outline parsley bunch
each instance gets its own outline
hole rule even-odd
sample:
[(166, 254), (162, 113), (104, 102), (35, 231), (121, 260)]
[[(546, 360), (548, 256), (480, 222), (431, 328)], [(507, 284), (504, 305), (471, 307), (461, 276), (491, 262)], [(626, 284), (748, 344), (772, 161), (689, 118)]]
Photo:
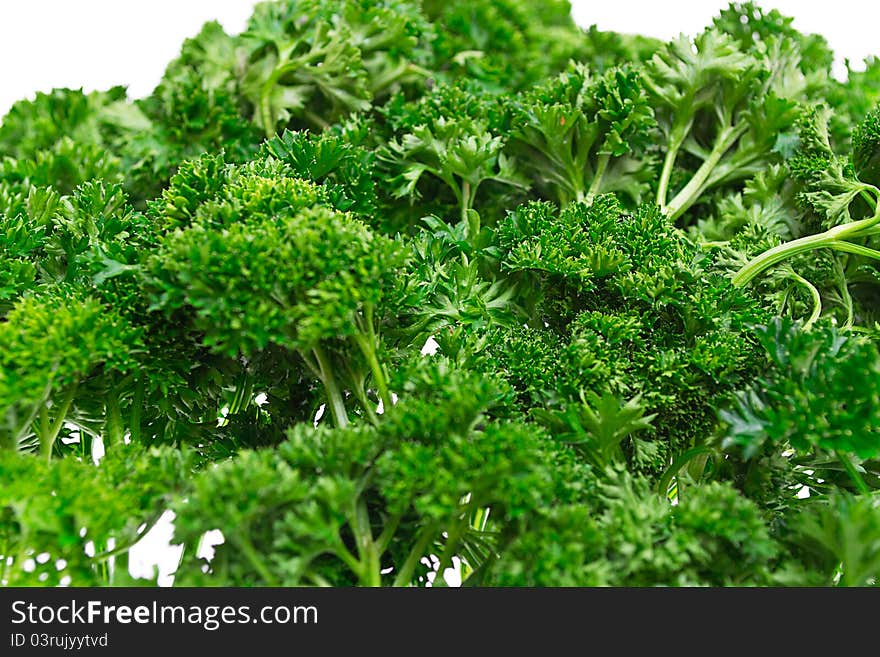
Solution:
[[(452, 568), (467, 586), (591, 586), (876, 585), (880, 574), (880, 350), (880, 116), (877, 59), (840, 81), (829, 75), (833, 55), (822, 37), (795, 31), (791, 19), (748, 2), (731, 4), (704, 31), (667, 42), (575, 26), (565, 1), (280, 0), (258, 4), (244, 32), (233, 36), (212, 22), (187, 41), (151, 95), (132, 101), (121, 87), (92, 93), (60, 88), (17, 103), (0, 122), (0, 585), (115, 585), (135, 583), (126, 566), (131, 547), (169, 510), (174, 512), (174, 542), (183, 546), (175, 582), (184, 585), (444, 586)], [(198, 546), (212, 529), (224, 538), (209, 557)]]

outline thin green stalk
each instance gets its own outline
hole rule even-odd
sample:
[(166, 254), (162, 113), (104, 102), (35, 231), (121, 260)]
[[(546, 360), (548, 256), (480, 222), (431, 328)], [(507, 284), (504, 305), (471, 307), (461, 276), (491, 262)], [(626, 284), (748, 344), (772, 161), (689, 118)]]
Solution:
[(91, 560), (97, 563), (102, 563), (107, 561), (112, 558), (123, 555), (135, 545), (142, 536), (143, 535), (138, 535), (138, 537), (134, 540), (118, 546), (114, 546), (114, 548), (95, 555)]
[(663, 212), (666, 213), (667, 203), (668, 189), (677, 155), (684, 141), (684, 137), (689, 129), (689, 122), (675, 125), (670, 133), (669, 146), (665, 156), (657, 191), (656, 202)]
[(490, 513), (490, 507), (482, 507), (484, 508), (479, 508), (474, 512), (471, 523), (471, 526), (478, 531), (485, 531), (488, 521)]
[(357, 374), (352, 368), (348, 361), (345, 365), (350, 383), (352, 387), (352, 391), (371, 424), (378, 425), (378, 417), (373, 407), (373, 403), (369, 400), (364, 389), (365, 385), (364, 380), (365, 376)]
[(469, 523), (466, 516), (465, 520), (457, 522), (451, 530), (447, 534), (446, 543), (437, 568), (435, 577), (432, 586), (437, 587), (437, 586), (444, 587), (446, 584), (443, 574), (452, 564), (452, 559), (458, 546), (461, 536), (469, 525)]
[(813, 311), (805, 324), (805, 328), (808, 328), (814, 324), (820, 316), (822, 311), (822, 305), (820, 293), (816, 287), (809, 281), (797, 273), (792, 271), (789, 276), (805, 287), (806, 287), (812, 299), (813, 305)]
[(259, 114), (264, 133), (267, 139), (271, 139), (275, 134), (275, 123), (272, 117), (271, 104), (270, 106), (269, 99), (276, 81), (276, 74), (273, 72), (263, 85), (261, 89), (259, 105)]
[(321, 379), (328, 397), (328, 404), (336, 425), (340, 428), (348, 427), (349, 421), (342, 394), (336, 382), (330, 362), (327, 356), (320, 345), (311, 348), (318, 365)]
[(586, 195), (585, 202), (590, 205), (600, 190), (603, 178), (610, 160), (610, 154), (605, 153), (600, 155), (599, 155), (595, 174), (590, 187)]
[(672, 480), (683, 467), (693, 459), (702, 454), (708, 454), (712, 451), (710, 447), (706, 446), (697, 446), (686, 451), (676, 457), (661, 477), (657, 486), (657, 490), (661, 497), (668, 499), (670, 485)]
[(366, 335), (362, 332), (355, 335), (355, 340), (367, 361), (374, 379), (379, 396), (386, 412), (392, 405), (392, 401), (384, 371), (379, 361), (376, 353), (377, 337), (375, 331), (373, 309), (371, 305), (367, 304), (364, 311), (364, 319), (362, 328)]
[(4, 539), (2, 552), (0, 552), (0, 586), (5, 586), (6, 577), (8, 569), (10, 555), (8, 554), (9, 546), (8, 538)]
[(332, 553), (338, 557), (357, 577), (360, 581), (363, 577), (363, 565), (340, 541), (340, 545), (333, 549)]
[(42, 447), (47, 443), (51, 429), (50, 428), (51, 423), (49, 417), (48, 406), (44, 403), (39, 411), (39, 421), (37, 431), (39, 437), (39, 441)]
[(322, 588), (329, 588), (333, 586), (327, 579), (320, 575), (316, 573), (309, 574), (309, 578), (314, 586)]
[(57, 366), (52, 369), (52, 374), (39, 399), (34, 405), (22, 424), (17, 428), (12, 437), (12, 442), (10, 447), (16, 450), (26, 434), (29, 428), (37, 418), (49, 398), (50, 398), (54, 382), (54, 376)]
[(266, 586), (275, 587), (279, 585), (277, 580), (267, 567), (263, 559), (258, 553), (248, 536), (246, 528), (235, 537), (235, 542), (242, 553), (264, 581)]
[(245, 370), (238, 379), (234, 396), (232, 401), (229, 406), (229, 414), (234, 415), (245, 409), (249, 404), (253, 389), (253, 377)]
[(372, 587), (381, 586), (381, 568), (379, 555), (373, 536), (366, 502), (361, 496), (355, 506), (352, 526), (362, 567), (361, 574), (361, 580), (364, 585)]
[(464, 225), (467, 225), (468, 217), (468, 211), (471, 206), (471, 183), (465, 180), (461, 184), (461, 190), (459, 195), (460, 211), (460, 218)]
[(870, 258), (880, 260), (880, 251), (867, 247), (840, 240), (835, 240), (828, 243), (828, 247), (839, 251), (859, 255)]
[(316, 113), (310, 110), (303, 110), (303, 116), (314, 125), (318, 127), (321, 131), (325, 130), (331, 126), (331, 124)]
[(409, 553), (403, 565), (397, 575), (392, 585), (394, 587), (404, 587), (410, 585), (416, 568), (424, 556), (436, 533), (436, 527), (433, 525), (429, 525), (421, 530), (418, 538)]
[(838, 450), (834, 453), (847, 472), (859, 492), (865, 495), (870, 495), (871, 491), (849, 456)]
[(729, 128), (723, 131), (709, 155), (687, 184), (670, 202), (666, 209), (666, 213), (673, 221), (677, 219), (694, 204), (704, 190), (705, 184), (720, 160), (735, 142), (747, 129), (747, 125), (742, 125), (735, 128)]
[(41, 432), (41, 447), (47, 459), (51, 460), (54, 445), (77, 391), (78, 384), (74, 383), (70, 387), (62, 399), (59, 405), (55, 419), (48, 428), (46, 433)]
[(740, 269), (732, 278), (733, 285), (739, 287), (746, 285), (763, 271), (788, 258), (798, 254), (821, 248), (829, 248), (874, 258), (880, 258), (880, 252), (844, 241), (872, 234), (880, 218), (880, 214), (876, 214), (872, 217), (836, 226), (824, 232), (803, 237), (774, 247), (755, 257)]
[(115, 389), (108, 392), (105, 404), (106, 414), (105, 425), (103, 435), (105, 446), (116, 445), (122, 442), (123, 436), (123, 424), (118, 392)]
[(135, 385), (135, 391), (133, 396), (129, 423), (130, 436), (132, 443), (139, 443), (141, 439), (142, 428), (141, 421), (145, 395), (145, 384), (144, 377), (140, 376)]
[(396, 514), (385, 521), (383, 530), (376, 539), (375, 542), (376, 547), (380, 554), (386, 551), (402, 519), (402, 514)]

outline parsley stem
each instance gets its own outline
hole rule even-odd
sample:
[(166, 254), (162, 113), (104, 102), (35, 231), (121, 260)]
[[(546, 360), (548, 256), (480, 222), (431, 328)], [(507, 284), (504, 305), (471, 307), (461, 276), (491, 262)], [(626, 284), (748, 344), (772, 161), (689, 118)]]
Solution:
[(135, 385), (134, 395), (132, 399), (132, 403), (129, 423), (130, 436), (132, 443), (139, 443), (141, 439), (141, 420), (145, 395), (145, 383), (144, 376), (140, 376)]
[(312, 350), (318, 365), (319, 376), (325, 388), (327, 394), (330, 410), (336, 424), (340, 428), (344, 428), (348, 426), (349, 422), (342, 395), (336, 382), (330, 362), (326, 354), (320, 345), (315, 345)]
[(880, 260), (880, 251), (867, 247), (840, 240), (835, 240), (828, 243), (827, 247), (840, 251), (870, 258)]
[(114, 390), (110, 390), (107, 395), (105, 406), (105, 411), (106, 415), (103, 436), (105, 446), (116, 445), (122, 442), (123, 434), (122, 417), (120, 408), (118, 391)]
[(808, 280), (792, 270), (790, 277), (807, 289), (812, 299), (814, 309), (810, 316), (805, 324), (804, 328), (808, 328), (814, 324), (821, 315), (822, 307), (821, 297), (817, 288)]
[(229, 415), (234, 415), (245, 409), (248, 405), (250, 401), (253, 388), (253, 379), (246, 368), (242, 373), (237, 382), (233, 399), (229, 406)]
[(854, 307), (852, 295), (850, 293), (845, 271), (839, 259), (834, 259), (833, 262), (836, 276), (836, 280), (842, 300), (846, 309), (846, 319), (843, 325), (844, 330), (852, 327), (854, 319)]
[(381, 586), (381, 569), (378, 550), (373, 537), (366, 500), (361, 496), (356, 503), (353, 515), (352, 528), (355, 536), (355, 540), (361, 565), (360, 578), (364, 585), (372, 587)]
[(669, 138), (669, 147), (665, 155), (656, 197), (656, 203), (665, 214), (667, 205), (668, 188), (678, 153), (683, 143), (685, 136), (690, 128), (690, 121), (679, 122), (672, 128)]
[(746, 285), (764, 270), (792, 256), (820, 248), (830, 248), (873, 258), (880, 259), (880, 251), (856, 245), (844, 240), (862, 237), (873, 233), (876, 225), (880, 219), (880, 214), (876, 214), (872, 217), (835, 226), (824, 232), (803, 237), (774, 247), (755, 257), (740, 269), (732, 278), (733, 285), (739, 287)]
[(243, 528), (236, 537), (235, 542), (240, 551), (262, 579), (265, 585), (273, 587), (279, 585), (276, 579), (265, 563), (263, 559), (259, 554), (249, 537), (247, 528)]
[(867, 484), (850, 458), (839, 450), (836, 450), (835, 454), (847, 472), (859, 492), (865, 495), (870, 495), (871, 491)]
[(29, 429), (44, 407), (51, 394), (54, 382), (54, 374), (57, 369), (57, 364), (56, 364), (39, 400), (34, 405), (26, 418), (13, 434), (10, 447), (16, 449), (27, 434)]
[(6, 536), (3, 543), (2, 552), (0, 552), (0, 586), (6, 586), (6, 578), (10, 557), (8, 553), (9, 549), (9, 541), (8, 536)]
[(605, 153), (598, 156), (596, 170), (591, 185), (586, 195), (585, 201), (588, 205), (591, 204), (594, 198), (598, 193), (601, 188), (603, 178), (610, 160), (610, 154)]
[(397, 575), (392, 586), (397, 587), (409, 586), (411, 584), (415, 569), (427, 552), (428, 548), (436, 533), (436, 527), (432, 524), (422, 529), (417, 540), (411, 549), (403, 565)]
[(471, 206), (471, 184), (467, 181), (462, 181), (460, 195), (459, 195), (461, 211), (461, 220), (463, 225), (467, 226), (468, 212)]
[(379, 396), (382, 401), (385, 412), (392, 407), (392, 401), (384, 371), (378, 360), (376, 352), (377, 340), (374, 325), (374, 314), (372, 304), (366, 304), (364, 311), (364, 319), (362, 323), (363, 332), (354, 335), (355, 341), (366, 359), (376, 385)]
[(443, 574), (447, 568), (451, 567), (452, 559), (460, 541), (461, 536), (470, 524), (467, 514), (464, 520), (457, 521), (453, 527), (447, 533), (446, 543), (436, 570), (436, 575), (433, 581), (432, 587), (446, 587), (446, 582)]
[(714, 147), (708, 156), (689, 181), (670, 202), (666, 208), (666, 213), (673, 221), (677, 219), (692, 206), (701, 195), (708, 180), (720, 160), (742, 134), (746, 133), (747, 127), (746, 123), (738, 126), (725, 128), (719, 135)]
[(378, 425), (378, 417), (373, 407), (373, 403), (368, 399), (365, 389), (365, 376), (354, 371), (350, 363), (346, 362), (345, 366), (347, 374), (353, 393), (357, 399), (370, 423), (374, 425)]
[[(44, 425), (45, 431), (41, 430), (40, 440), (42, 449), (47, 459), (51, 460), (53, 448), (57, 438), (74, 398), (78, 388), (78, 384), (74, 383), (67, 390), (59, 405), (54, 421), (49, 426), (48, 421), (48, 414), (44, 415), (40, 423)], [(46, 422), (41, 422), (44, 418)]]

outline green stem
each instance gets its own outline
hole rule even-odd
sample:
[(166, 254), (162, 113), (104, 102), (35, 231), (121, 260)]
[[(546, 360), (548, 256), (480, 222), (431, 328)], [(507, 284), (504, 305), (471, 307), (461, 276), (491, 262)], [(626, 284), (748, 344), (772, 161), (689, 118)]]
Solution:
[(488, 521), (490, 513), (490, 507), (482, 507), (484, 508), (479, 508), (474, 512), (471, 523), (471, 526), (478, 531), (485, 531)]
[(600, 155), (599, 154), (595, 175), (586, 196), (585, 201), (587, 204), (591, 204), (593, 200), (600, 190), (603, 178), (610, 160), (610, 154), (605, 153)]
[(348, 426), (349, 422), (342, 395), (336, 382), (330, 362), (328, 358), (320, 345), (316, 345), (312, 350), (318, 365), (321, 380), (325, 388), (327, 394), (330, 410), (336, 424), (340, 428), (344, 428)]
[(352, 388), (352, 391), (371, 424), (378, 425), (378, 418), (371, 402), (367, 396), (365, 390), (364, 376), (357, 373), (352, 369), (351, 365), (347, 362), (345, 366), (348, 378)]
[(303, 114), (304, 118), (311, 122), (311, 123), (322, 131), (323, 131), (330, 127), (330, 123), (314, 112), (309, 110), (303, 110)]
[(50, 428), (51, 425), (49, 415), (48, 407), (45, 402), (39, 410), (39, 420), (37, 432), (39, 437), (39, 441), (42, 447), (47, 443), (51, 429)]
[(313, 585), (317, 587), (324, 588), (329, 588), (333, 586), (328, 580), (319, 574), (315, 573), (311, 573), (309, 577)]
[(135, 389), (132, 403), (129, 423), (130, 436), (132, 443), (140, 443), (142, 431), (141, 421), (144, 403), (145, 393), (145, 384), (144, 377), (140, 376), (135, 385)]
[(9, 541), (7, 536), (4, 540), (2, 552), (0, 552), (0, 569), (0, 586), (6, 586), (5, 582), (9, 564), (10, 556), (8, 553), (9, 547)]
[(117, 445), (121, 443), (123, 439), (123, 424), (118, 392), (112, 389), (108, 394), (106, 399), (105, 406), (106, 418), (103, 438), (105, 443), (105, 447), (112, 445)]
[(421, 530), (418, 538), (409, 553), (403, 565), (397, 575), (393, 583), (393, 587), (404, 587), (410, 585), (416, 568), (424, 556), (436, 533), (436, 527), (433, 525), (429, 525)]
[(839, 291), (847, 313), (843, 328), (847, 329), (851, 328), (854, 320), (854, 307), (853, 300), (848, 287), (848, 283), (844, 269), (839, 259), (833, 259), (834, 265)]
[[(77, 391), (78, 384), (74, 383), (70, 387), (64, 396), (58, 408), (56, 416), (51, 425), (47, 427), (47, 433), (41, 432), (41, 447), (47, 459), (51, 460), (54, 445)], [(48, 420), (48, 413), (44, 416)]]
[(375, 543), (376, 547), (380, 554), (386, 551), (402, 519), (402, 514), (397, 514), (386, 520), (381, 534), (376, 538)]
[(333, 549), (332, 553), (336, 555), (342, 562), (346, 564), (351, 571), (357, 576), (358, 580), (363, 580), (363, 564), (342, 544), (341, 544)]
[(229, 415), (234, 415), (245, 409), (249, 404), (253, 388), (253, 378), (246, 369), (238, 379), (234, 396), (229, 408)]
[(670, 202), (666, 209), (666, 213), (672, 221), (677, 219), (694, 204), (704, 190), (705, 184), (720, 160), (733, 144), (747, 129), (747, 125), (742, 125), (735, 128), (727, 128), (720, 134), (715, 146), (706, 159), (687, 184)]
[(805, 324), (804, 328), (808, 328), (817, 321), (821, 314), (822, 308), (821, 296), (817, 288), (809, 281), (795, 272), (791, 272), (789, 276), (805, 287), (806, 287), (812, 298), (814, 308), (812, 313)]
[(858, 255), (874, 259), (880, 260), (880, 251), (867, 247), (840, 240), (835, 240), (828, 243), (828, 247), (839, 251)]
[(663, 212), (666, 213), (667, 203), (668, 189), (677, 156), (689, 128), (688, 123), (679, 123), (675, 125), (670, 133), (670, 139), (669, 148), (666, 152), (657, 191), (656, 202)]
[(239, 549), (263, 580), (266, 586), (275, 587), (279, 585), (277, 580), (267, 567), (263, 559), (259, 554), (250, 540), (247, 533), (247, 527), (244, 531), (239, 533), (235, 540)]
[(711, 453), (711, 448), (707, 446), (699, 446), (690, 449), (677, 456), (661, 477), (657, 485), (658, 492), (665, 500), (668, 496), (668, 493), (671, 481), (686, 464), (699, 455)]
[(381, 573), (380, 556), (373, 538), (366, 501), (361, 496), (355, 506), (352, 526), (354, 533), (358, 552), (362, 566), (360, 578), (363, 584), (370, 587), (381, 587)]
[(384, 411), (388, 412), (392, 405), (392, 401), (384, 371), (378, 360), (376, 352), (377, 339), (374, 326), (373, 306), (367, 303), (364, 312), (363, 328), (366, 335), (362, 332), (355, 335), (355, 340), (367, 361), (374, 379), (379, 396), (383, 403)]
[(57, 364), (53, 369), (47, 385), (46, 385), (40, 398), (34, 405), (23, 423), (15, 431), (11, 439), (12, 441), (10, 447), (17, 450), (19, 445), (33, 423), (44, 408), (47, 401), (50, 398), (53, 386), (54, 376), (57, 366)]
[(869, 218), (836, 226), (824, 232), (803, 237), (774, 247), (755, 257), (740, 269), (732, 278), (733, 285), (739, 287), (745, 286), (763, 271), (788, 258), (802, 253), (821, 248), (829, 248), (874, 258), (880, 258), (880, 252), (843, 241), (871, 234), (880, 219), (880, 212)]
[(140, 534), (135, 540), (127, 542), (119, 546), (115, 546), (112, 550), (108, 550), (94, 556), (91, 560), (97, 563), (103, 563), (110, 559), (121, 555), (125, 553), (139, 541), (143, 534)]
[(446, 543), (437, 568), (435, 577), (432, 584), (433, 587), (445, 587), (446, 583), (442, 573), (451, 566), (453, 557), (461, 536), (469, 525), (468, 520), (466, 516), (465, 520), (457, 522), (451, 530), (447, 534)]
[(835, 454), (844, 467), (859, 492), (865, 495), (870, 495), (871, 491), (849, 456), (837, 450)]
[(461, 210), (460, 214), (460, 218), (464, 226), (467, 225), (468, 213), (471, 203), (471, 184), (467, 181), (462, 181), (461, 186), (461, 192), (459, 197)]

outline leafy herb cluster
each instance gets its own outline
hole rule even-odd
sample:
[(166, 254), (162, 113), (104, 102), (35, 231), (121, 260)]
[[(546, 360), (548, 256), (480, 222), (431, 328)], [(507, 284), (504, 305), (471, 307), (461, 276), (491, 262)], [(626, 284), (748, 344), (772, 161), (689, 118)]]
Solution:
[[(880, 574), (880, 118), (877, 59), (839, 82), (829, 74), (833, 56), (823, 38), (795, 31), (791, 19), (749, 3), (732, 3), (701, 33), (664, 42), (574, 26), (565, 1), (282, 0), (258, 4), (243, 34), (229, 35), (215, 22), (187, 41), (150, 97), (130, 101), (122, 87), (95, 93), (60, 88), (14, 105), (0, 126), (0, 585), (129, 585), (128, 552), (167, 509), (174, 511), (174, 542), (184, 546), (175, 582), (184, 585), (442, 586), (453, 568), (466, 586), (876, 585)], [(210, 558), (198, 546), (216, 528), (224, 537)]]

